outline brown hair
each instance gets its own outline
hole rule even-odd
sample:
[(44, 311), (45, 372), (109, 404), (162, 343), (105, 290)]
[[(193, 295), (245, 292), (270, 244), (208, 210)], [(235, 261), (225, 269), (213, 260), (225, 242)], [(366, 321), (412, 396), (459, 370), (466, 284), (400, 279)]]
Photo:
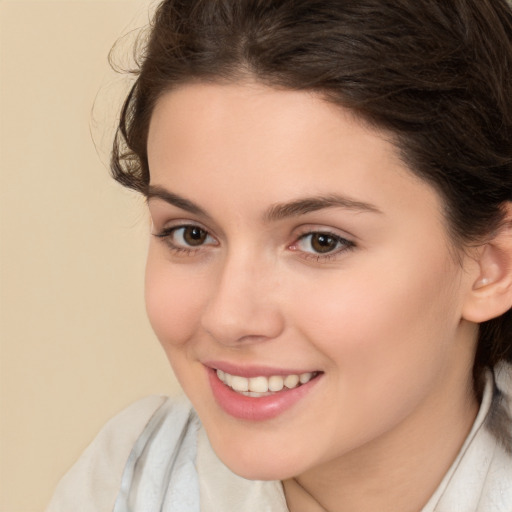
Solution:
[[(502, 203), (512, 199), (512, 11), (506, 0), (165, 0), (158, 8), (144, 49), (138, 77), (124, 104), (112, 155), (111, 172), (117, 181), (144, 194), (150, 181), (146, 145), (150, 117), (156, 102), (161, 95), (177, 85), (193, 81), (236, 81), (248, 76), (270, 86), (319, 92), (328, 100), (350, 109), (371, 125), (391, 132), (403, 159), (414, 173), (436, 188), (444, 200), (446, 217), (454, 239), (460, 244), (480, 242), (503, 221)], [(512, 316), (511, 311), (481, 325), (474, 373), (501, 360), (512, 361)]]

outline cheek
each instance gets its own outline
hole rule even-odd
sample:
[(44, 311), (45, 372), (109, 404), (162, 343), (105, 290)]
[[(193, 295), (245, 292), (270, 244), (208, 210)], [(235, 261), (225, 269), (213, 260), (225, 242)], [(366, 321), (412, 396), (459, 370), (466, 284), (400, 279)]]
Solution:
[(168, 349), (179, 348), (183, 345), (192, 337), (197, 328), (203, 301), (204, 286), (200, 286), (195, 276), (184, 270), (178, 265), (172, 265), (150, 248), (146, 267), (145, 288), (146, 310), (153, 329), (164, 348), (169, 355)]
[(366, 265), (362, 272), (340, 275), (339, 279), (322, 280), (308, 290), (307, 300), (297, 303), (294, 313), (303, 335), (325, 358), (329, 388), (343, 406), (331, 409), (332, 423), (339, 430), (331, 432), (334, 438), (361, 444), (396, 425), (437, 389), (453, 359), (451, 350), (458, 324), (454, 298), (458, 294), (449, 286), (445, 286), (445, 263), (431, 267), (429, 273), (419, 273), (416, 265), (378, 266), (376, 271)]
[(395, 255), (391, 258), (379, 258), (379, 265), (362, 265), (357, 272), (341, 272), (338, 278), (316, 283), (297, 313), (297, 318), (314, 319), (303, 324), (303, 331), (330, 360), (332, 365), (342, 369), (341, 375), (352, 375), (359, 380), (363, 388), (369, 383), (368, 374), (378, 375), (381, 383), (388, 382), (394, 385), (399, 378), (418, 371), (430, 371), (437, 365), (441, 365), (458, 325), (457, 292), (454, 283), (457, 273), (455, 268), (449, 269), (445, 259), (433, 257), (428, 264), (428, 252), (420, 264), (401, 260)]

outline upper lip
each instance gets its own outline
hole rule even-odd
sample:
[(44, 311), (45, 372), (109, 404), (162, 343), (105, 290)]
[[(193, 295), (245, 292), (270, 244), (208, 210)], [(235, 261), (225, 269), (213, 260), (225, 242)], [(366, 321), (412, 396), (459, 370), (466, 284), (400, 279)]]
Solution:
[(212, 369), (217, 370), (217, 369), (229, 374), (248, 378), (261, 376), (268, 377), (276, 375), (284, 376), (291, 375), (300, 375), (304, 373), (318, 373), (318, 370), (307, 369), (283, 368), (271, 367), (263, 365), (243, 365), (226, 361), (204, 361), (203, 365)]

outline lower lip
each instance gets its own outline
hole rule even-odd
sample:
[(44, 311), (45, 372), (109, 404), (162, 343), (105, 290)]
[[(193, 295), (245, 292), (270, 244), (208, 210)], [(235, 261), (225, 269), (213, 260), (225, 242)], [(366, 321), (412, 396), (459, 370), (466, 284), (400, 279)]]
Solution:
[(215, 370), (211, 368), (207, 368), (209, 380), (214, 397), (217, 402), (224, 411), (235, 418), (253, 421), (262, 421), (274, 418), (278, 416), (293, 406), (310, 392), (320, 379), (320, 375), (305, 383), (293, 389), (280, 391), (274, 394), (260, 397), (249, 397), (236, 392), (226, 385), (218, 378)]

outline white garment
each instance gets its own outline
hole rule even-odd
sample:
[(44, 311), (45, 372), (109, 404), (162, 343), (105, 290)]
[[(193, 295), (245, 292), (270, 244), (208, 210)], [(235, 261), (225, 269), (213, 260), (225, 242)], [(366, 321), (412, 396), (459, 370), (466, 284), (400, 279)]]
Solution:
[[(234, 474), (216, 457), (193, 409), (186, 400), (172, 401), (163, 397), (149, 397), (134, 404), (110, 421), (59, 484), (47, 512), (171, 512), (288, 512), (281, 482), (249, 481)], [(457, 457), (436, 491), (421, 512), (512, 512), (512, 446), (502, 446), (486, 427), (500, 400), (509, 413), (508, 430), (512, 438), (512, 366), (502, 364), (495, 372), (496, 385), (489, 371), (480, 409), (471, 431)]]

